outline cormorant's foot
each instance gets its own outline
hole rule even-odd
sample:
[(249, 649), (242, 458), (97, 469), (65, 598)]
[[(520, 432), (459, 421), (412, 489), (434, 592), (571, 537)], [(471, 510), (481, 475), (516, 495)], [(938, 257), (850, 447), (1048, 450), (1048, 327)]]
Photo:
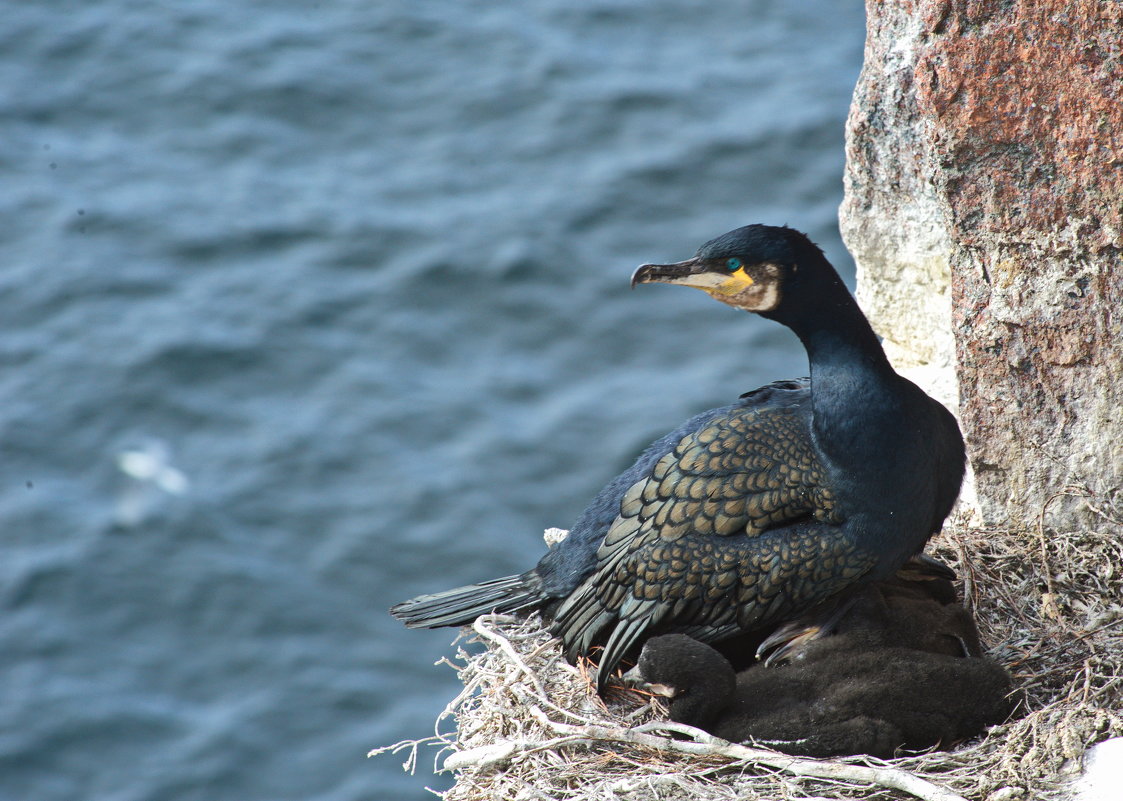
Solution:
[(823, 635), (822, 627), (815, 625), (805, 625), (801, 620), (781, 626), (764, 640), (756, 650), (756, 660), (762, 660), (765, 667), (769, 667), (788, 661), (796, 652)]

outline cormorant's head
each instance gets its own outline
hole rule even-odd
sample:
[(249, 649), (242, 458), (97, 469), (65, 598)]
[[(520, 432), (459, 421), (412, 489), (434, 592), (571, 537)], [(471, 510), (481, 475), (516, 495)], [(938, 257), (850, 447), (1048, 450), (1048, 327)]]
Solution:
[(786, 227), (777, 227), (756, 224), (735, 229), (704, 244), (692, 259), (672, 264), (645, 264), (638, 268), (632, 278), (632, 284), (660, 282), (694, 287), (703, 290), (716, 299), (731, 306), (753, 312), (764, 313), (776, 310), (783, 300), (785, 288), (795, 276), (801, 265), (808, 264), (808, 257), (812, 252), (821, 258), (821, 252), (802, 233)]

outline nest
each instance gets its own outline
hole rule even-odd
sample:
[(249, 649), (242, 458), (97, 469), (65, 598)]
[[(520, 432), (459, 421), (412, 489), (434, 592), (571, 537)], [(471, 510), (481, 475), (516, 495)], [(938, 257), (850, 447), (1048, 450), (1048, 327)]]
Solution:
[[(973, 611), (991, 655), (1006, 666), (1027, 698), (1023, 715), (949, 751), (932, 751), (885, 761), (867, 757), (815, 760), (724, 742), (701, 731), (667, 721), (660, 701), (637, 690), (615, 689), (604, 702), (597, 694), (587, 664), (568, 665), (538, 617), (483, 616), (464, 632), (454, 663), (465, 690), (445, 708), (433, 737), (407, 741), (371, 752), (407, 751), (406, 769), (414, 770), (422, 747), (436, 746), (439, 769), (457, 772), (456, 786), (441, 795), (445, 801), (557, 801), (699, 799), (919, 799), (1008, 801), (1064, 798), (1089, 746), (1123, 732), (1123, 605), (1123, 514), (1111, 499), (1087, 498), (1097, 525), (1070, 531), (1046, 525), (1048, 503), (1036, 531), (981, 529), (953, 523), (929, 545), (932, 553), (958, 570), (964, 602)], [(483, 644), (483, 652), (469, 653), (471, 643)], [(441, 731), (455, 717), (457, 731)], [(1064, 494), (1088, 493), (1069, 487)]]

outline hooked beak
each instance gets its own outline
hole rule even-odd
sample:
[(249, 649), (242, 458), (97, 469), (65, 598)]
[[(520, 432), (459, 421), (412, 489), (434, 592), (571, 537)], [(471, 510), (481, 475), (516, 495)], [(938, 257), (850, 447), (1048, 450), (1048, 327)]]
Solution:
[(631, 287), (644, 283), (663, 283), (687, 286), (700, 289), (712, 295), (727, 296), (739, 294), (754, 284), (754, 279), (746, 273), (743, 267), (731, 273), (720, 262), (696, 257), (681, 262), (670, 264), (644, 264), (637, 269), (631, 278)]
[(632, 288), (641, 283), (679, 283), (687, 285), (696, 285), (689, 282), (695, 277), (708, 271), (708, 264), (697, 257), (680, 262), (671, 264), (643, 264), (634, 273), (631, 280)]

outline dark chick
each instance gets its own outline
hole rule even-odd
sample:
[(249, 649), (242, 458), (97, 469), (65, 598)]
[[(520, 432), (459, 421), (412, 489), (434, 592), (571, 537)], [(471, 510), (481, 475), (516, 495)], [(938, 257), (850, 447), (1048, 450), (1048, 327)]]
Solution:
[[(884, 645), (955, 656), (982, 656), (982, 648), (974, 622), (967, 610), (959, 604), (953, 581), (955, 573), (926, 554), (911, 559), (891, 577), (837, 596), (779, 626), (756, 647), (755, 657), (769, 665), (781, 663), (798, 656), (809, 643), (831, 635), (854, 634), (870, 645)], [(734, 649), (726, 656), (740, 657)]]
[(948, 746), (1007, 718), (1017, 704), (1008, 673), (994, 661), (980, 656), (978, 634), (968, 613), (956, 603), (946, 604), (903, 581), (868, 587), (832, 623), (832, 633), (781, 639), (787, 647), (786, 663), (770, 667), (757, 666), (735, 674), (728, 660), (710, 646), (679, 634), (653, 638), (645, 644), (632, 676), (670, 698), (670, 717), (735, 742), (753, 740), (792, 754), (821, 757), (852, 754), (892, 757), (898, 750)]
[(726, 305), (755, 313), (789, 327), (805, 346), (810, 366), (810, 380), (778, 382), (742, 396), (736, 403), (697, 415), (649, 447), (631, 467), (602, 490), (572, 526), (569, 536), (525, 573), (419, 597), (392, 607), (391, 612), (411, 627), (464, 625), (482, 613), (542, 609), (571, 660), (603, 643), (597, 684), (601, 689), (622, 657), (655, 633), (680, 632), (709, 643), (784, 621), (868, 582), (887, 578), (939, 529), (957, 497), (964, 469), (964, 447), (956, 422), (944, 408), (892, 369), (871, 327), (833, 267), (807, 236), (788, 228), (754, 225), (736, 229), (703, 245), (692, 259), (674, 264), (642, 266), (632, 284), (665, 283), (699, 288)]

